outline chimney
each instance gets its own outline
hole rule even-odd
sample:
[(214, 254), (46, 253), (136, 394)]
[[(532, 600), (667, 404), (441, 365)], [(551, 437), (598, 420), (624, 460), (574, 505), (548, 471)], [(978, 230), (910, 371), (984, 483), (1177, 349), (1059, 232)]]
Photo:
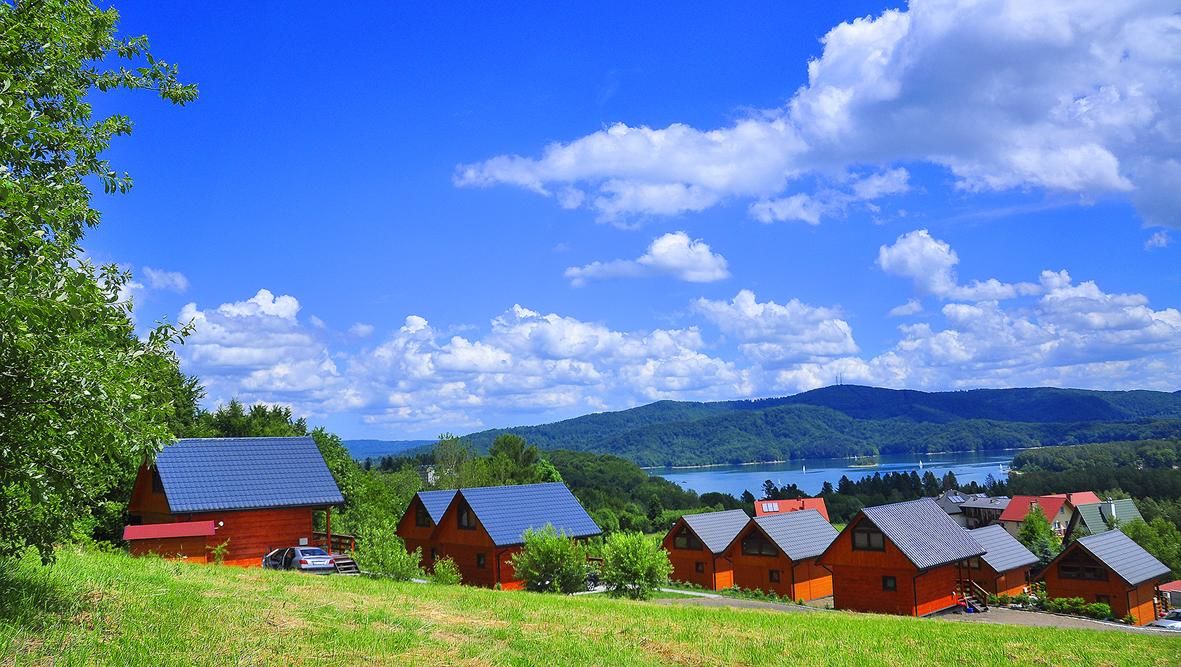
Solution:
[(1107, 500), (1109, 512), (1109, 520), (1115, 522), (1118, 518), (1116, 515), (1116, 505), (1114, 499), (1108, 496)]

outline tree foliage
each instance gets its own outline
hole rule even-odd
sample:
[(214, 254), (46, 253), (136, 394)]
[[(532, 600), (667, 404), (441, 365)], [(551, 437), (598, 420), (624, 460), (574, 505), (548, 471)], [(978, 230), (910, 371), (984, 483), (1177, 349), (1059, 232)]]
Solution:
[(517, 577), (524, 581), (528, 590), (538, 592), (557, 592), (569, 594), (585, 590), (588, 571), (585, 549), (579, 542), (559, 532), (551, 525), (547, 524), (542, 530), (526, 530), (522, 549), (511, 557), (511, 562)]
[(672, 567), (668, 554), (657, 542), (638, 532), (615, 532), (606, 537), (603, 547), (603, 565), (600, 579), (606, 585), (609, 595), (624, 596), (634, 599), (646, 599), (658, 588), (668, 582)]
[(358, 537), (355, 552), (356, 561), (364, 571), (402, 581), (425, 577), (420, 565), (422, 557), (421, 548), (417, 548), (413, 551), (408, 551), (403, 542), (396, 534), (396, 519), (373, 517), (363, 536)]
[(1047, 565), (1061, 550), (1061, 540), (1054, 531), (1049, 521), (1040, 506), (1035, 505), (1028, 513), (1020, 526), (1017, 539), (1038, 558), (1041, 566)]
[(32, 545), (46, 562), (51, 559), (53, 543), (66, 537), (79, 521), (90, 521), (106, 495), (170, 438), (175, 403), (198, 389), (180, 375), (170, 348), (186, 331), (163, 323), (141, 337), (136, 333), (127, 292), (129, 275), (115, 266), (94, 267), (78, 247), (85, 231), (101, 222), (87, 183), (98, 182), (106, 192), (127, 192), (131, 178), (116, 173), (103, 156), (114, 137), (131, 133), (131, 120), (121, 115), (94, 119), (89, 96), (114, 89), (154, 91), (167, 101), (181, 105), (196, 98), (196, 88), (179, 82), (175, 66), (153, 58), (145, 38), (116, 38), (116, 13), (82, 1), (43, 0), (0, 5), (0, 462), (0, 557), (11, 556)]

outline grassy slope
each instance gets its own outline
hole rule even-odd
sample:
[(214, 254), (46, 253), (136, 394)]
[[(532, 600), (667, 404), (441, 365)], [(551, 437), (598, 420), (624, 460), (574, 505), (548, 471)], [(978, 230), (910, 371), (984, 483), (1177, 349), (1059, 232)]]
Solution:
[(317, 578), (286, 573), (187, 565), (115, 554), (64, 552), (54, 567), (42, 569), (29, 560), (0, 577), (0, 663), (111, 663), (131, 665), (332, 663), (337, 664), (612, 664), (870, 664), (1173, 665), (1181, 643), (1174, 639), (1107, 632), (1008, 627), (837, 613), (799, 614), (635, 603), (591, 596), (572, 598), (337, 577)]

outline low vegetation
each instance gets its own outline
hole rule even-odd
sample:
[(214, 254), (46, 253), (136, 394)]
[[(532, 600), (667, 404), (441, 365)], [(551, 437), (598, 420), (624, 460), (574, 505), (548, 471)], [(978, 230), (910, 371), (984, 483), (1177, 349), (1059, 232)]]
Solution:
[(826, 664), (1133, 665), (1144, 667), (1176, 665), (1177, 640), (1169, 637), (1094, 631), (987, 625), (829, 612), (801, 614), (612, 600), (605, 596), (561, 596), (408, 583), (352, 577), (315, 577), (293, 573), (183, 564), (155, 559), (131, 559), (123, 554), (62, 551), (55, 566), (40, 567), (34, 557), (0, 571), (0, 608), (0, 660), (21, 664), (219, 665), (312, 663), (414, 665), (462, 664), (645, 665), (686, 664)]

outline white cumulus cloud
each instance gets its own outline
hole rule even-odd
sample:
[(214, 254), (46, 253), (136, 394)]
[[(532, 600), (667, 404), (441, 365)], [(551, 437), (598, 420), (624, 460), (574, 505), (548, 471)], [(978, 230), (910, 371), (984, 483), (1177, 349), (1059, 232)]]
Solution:
[(715, 252), (704, 241), (691, 239), (685, 232), (672, 232), (655, 239), (649, 246), (645, 254), (634, 260), (615, 260), (604, 262), (597, 261), (587, 265), (567, 268), (564, 275), (574, 286), (580, 286), (591, 280), (614, 278), (624, 278), (662, 275), (688, 282), (703, 283), (719, 281), (729, 277), (727, 259)]
[(163, 270), (145, 266), (143, 272), (149, 286), (155, 289), (163, 289), (182, 293), (188, 290), (189, 285), (189, 281), (183, 273)]

